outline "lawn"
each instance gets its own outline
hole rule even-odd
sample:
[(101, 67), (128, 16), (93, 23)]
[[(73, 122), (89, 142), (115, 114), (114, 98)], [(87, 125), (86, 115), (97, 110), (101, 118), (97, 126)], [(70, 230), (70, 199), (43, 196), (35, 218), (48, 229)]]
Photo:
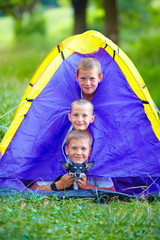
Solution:
[(0, 239), (18, 239), (33, 239), (31, 240), (38, 239), (84, 239), (97, 239), (109, 239), (107, 240), (116, 239), (127, 240), (142, 239), (154, 240), (160, 238), (159, 223), (159, 211), (160, 203), (155, 201), (156, 202), (148, 203), (147, 201), (141, 202), (137, 200), (131, 201), (130, 203), (124, 202), (114, 201), (107, 204), (102, 204), (96, 203), (91, 199), (64, 199), (59, 201), (55, 198), (48, 198), (34, 195), (28, 200), (20, 197), (0, 198)]
[[(19, 239), (30, 240), (39, 239), (104, 239), (130, 239), (146, 239), (151, 240), (160, 239), (160, 223), (159, 213), (160, 203), (157, 201), (151, 202), (134, 200), (130, 202), (123, 202), (115, 201), (104, 204), (95, 203), (92, 199), (64, 199), (60, 201), (55, 198), (47, 198), (40, 195), (34, 195), (27, 199), (20, 195), (14, 196), (0, 197), (0, 240), (12, 239), (10, 240)], [(0, 39), (0, 117), (18, 105), (29, 82), (34, 73), (43, 60), (56, 44), (57, 44), (67, 37), (72, 35), (72, 28), (73, 22), (71, 9), (49, 9), (44, 14), (47, 21), (47, 32), (45, 36), (34, 35), (29, 39), (17, 42), (13, 32), (13, 19), (6, 17), (0, 18), (0, 28), (1, 30)], [(122, 37), (120, 43), (121, 47), (135, 63), (148, 86), (157, 105), (159, 101), (159, 86), (157, 83), (159, 76), (159, 69), (157, 63), (157, 54), (151, 64), (149, 59), (145, 59), (145, 52), (139, 58), (141, 42), (135, 43), (128, 42), (124, 43), (125, 39)], [(12, 120), (15, 110), (0, 119), (0, 142)], [(154, 46), (152, 46), (152, 52), (154, 52)], [(158, 38), (155, 44), (159, 43)], [(150, 52), (146, 53), (151, 55)]]

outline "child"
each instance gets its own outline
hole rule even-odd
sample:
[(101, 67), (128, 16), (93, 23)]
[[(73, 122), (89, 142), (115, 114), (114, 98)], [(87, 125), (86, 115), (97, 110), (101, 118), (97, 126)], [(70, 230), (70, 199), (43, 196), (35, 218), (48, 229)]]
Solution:
[(99, 61), (94, 58), (85, 58), (79, 61), (77, 69), (77, 74), (75, 74), (77, 80), (82, 91), (82, 96), (83, 98), (88, 100), (91, 101), (95, 93), (99, 83), (100, 83), (103, 77), (103, 75), (101, 72), (101, 66), (99, 62)]
[(70, 109), (70, 113), (68, 114), (68, 118), (72, 125), (74, 129), (79, 130), (87, 130), (90, 123), (93, 123), (95, 116), (93, 114), (94, 107), (92, 103), (91, 102), (86, 100), (86, 99), (81, 98), (79, 99), (78, 99), (73, 102), (72, 103)]
[[(67, 134), (65, 151), (66, 153), (69, 157), (71, 162), (74, 163), (80, 163), (82, 164), (86, 162), (91, 153), (92, 149), (91, 147), (92, 143), (92, 138), (91, 134), (87, 131), (79, 130), (72, 130)], [(108, 177), (104, 178), (97, 178), (93, 177), (87, 178), (85, 174), (80, 181), (77, 181), (77, 184), (80, 189), (95, 189), (97, 188), (107, 190), (115, 191), (112, 180)], [(63, 175), (59, 180), (55, 180), (52, 184), (49, 185), (39, 186), (35, 184), (30, 188), (32, 189), (47, 190), (52, 190), (56, 191), (57, 190), (61, 190), (65, 189), (69, 187), (73, 184), (74, 180), (74, 176), (69, 176), (68, 172), (67, 174)]]
[[(86, 162), (88, 158), (91, 154), (92, 148), (92, 138), (91, 134), (87, 131), (81, 131), (73, 130), (67, 134), (66, 141), (66, 145), (65, 149), (66, 153), (69, 157), (72, 163), (80, 163), (82, 164)], [(93, 189), (97, 188), (97, 187), (102, 189), (115, 191), (112, 180), (109, 178), (101, 178), (89, 177), (88, 180), (85, 174), (82, 179), (79, 181), (77, 183), (80, 189)]]

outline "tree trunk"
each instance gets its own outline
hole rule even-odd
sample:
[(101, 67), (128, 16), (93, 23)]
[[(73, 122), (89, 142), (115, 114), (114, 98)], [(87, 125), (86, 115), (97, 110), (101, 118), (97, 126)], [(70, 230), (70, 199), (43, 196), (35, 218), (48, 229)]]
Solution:
[(86, 31), (86, 13), (87, 1), (89, 0), (72, 0), (72, 4), (74, 9), (74, 34), (77, 34), (82, 33)]
[(115, 43), (118, 44), (118, 28), (117, 23), (118, 25), (117, 20), (117, 11), (116, 0), (104, 0), (105, 16), (105, 35)]

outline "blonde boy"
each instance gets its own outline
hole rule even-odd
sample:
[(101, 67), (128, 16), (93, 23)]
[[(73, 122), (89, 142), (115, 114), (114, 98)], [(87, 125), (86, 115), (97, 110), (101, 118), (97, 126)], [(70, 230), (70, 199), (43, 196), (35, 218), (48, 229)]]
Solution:
[(87, 130), (90, 123), (93, 123), (95, 116), (93, 114), (94, 107), (92, 103), (85, 99), (81, 98), (79, 99), (78, 99), (73, 102), (72, 103), (70, 109), (70, 113), (68, 113), (68, 118), (72, 125), (74, 129), (79, 130)]
[[(78, 130), (73, 130), (67, 134), (65, 151), (66, 153), (69, 157), (72, 163), (80, 163), (82, 164), (86, 162), (88, 158), (91, 154), (92, 148), (92, 142), (93, 140), (91, 135), (88, 131)], [(87, 178), (85, 174), (81, 180), (77, 181), (77, 184), (80, 189), (96, 189), (97, 187), (100, 189), (115, 191), (112, 180), (109, 178), (101, 178), (91, 177)]]
[[(91, 134), (87, 131), (79, 130), (74, 130), (74, 129), (68, 133), (66, 139), (66, 145), (65, 149), (66, 153), (69, 157), (72, 163), (80, 163), (82, 164), (86, 162), (91, 153), (92, 149), (92, 138)], [(80, 189), (95, 189), (97, 188), (107, 190), (115, 191), (112, 180), (110, 182), (110, 178), (104, 178), (108, 180), (106, 182), (104, 179), (92, 177), (88, 178), (84, 175), (81, 180), (77, 181), (77, 184)], [(70, 187), (74, 182), (75, 180), (73, 176), (69, 176), (68, 172), (67, 174), (61, 176), (52, 183), (50, 185), (46, 185), (40, 186), (36, 183), (30, 188), (32, 189), (47, 190), (51, 191), (52, 190), (54, 191), (66, 189)]]
[[(72, 130), (67, 134), (66, 141), (65, 151), (67, 156), (69, 156), (71, 163), (80, 163), (82, 164), (87, 161), (87, 160), (91, 153), (92, 138), (91, 134), (87, 131), (79, 130)], [(56, 181), (51, 184), (47, 185), (42, 185), (40, 186), (36, 183), (30, 188), (36, 190), (38, 189), (41, 190), (50, 190), (48, 191), (55, 190), (53, 191), (61, 190), (65, 189), (69, 187), (73, 184), (75, 180), (73, 176), (69, 176), (68, 173), (55, 180)], [(84, 176), (84, 178), (77, 185), (81, 188), (86, 188), (87, 186), (86, 180), (86, 176)]]
[(91, 101), (95, 93), (99, 83), (100, 83), (103, 77), (103, 75), (101, 71), (101, 66), (99, 62), (99, 61), (94, 58), (85, 58), (79, 61), (77, 68), (77, 74), (75, 74), (75, 76), (77, 80), (82, 91), (82, 96), (83, 98), (88, 100)]

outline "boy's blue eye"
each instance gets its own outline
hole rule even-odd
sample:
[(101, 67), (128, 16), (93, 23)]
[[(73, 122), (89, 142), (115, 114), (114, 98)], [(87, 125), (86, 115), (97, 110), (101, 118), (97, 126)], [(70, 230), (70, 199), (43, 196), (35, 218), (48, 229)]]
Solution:
[(78, 114), (74, 114), (74, 116), (78, 116)]
[(87, 117), (86, 113), (85, 115), (84, 113), (83, 117)]
[(85, 151), (86, 149), (87, 148), (83, 147), (82, 150)]
[(76, 150), (76, 147), (72, 147), (72, 150)]

